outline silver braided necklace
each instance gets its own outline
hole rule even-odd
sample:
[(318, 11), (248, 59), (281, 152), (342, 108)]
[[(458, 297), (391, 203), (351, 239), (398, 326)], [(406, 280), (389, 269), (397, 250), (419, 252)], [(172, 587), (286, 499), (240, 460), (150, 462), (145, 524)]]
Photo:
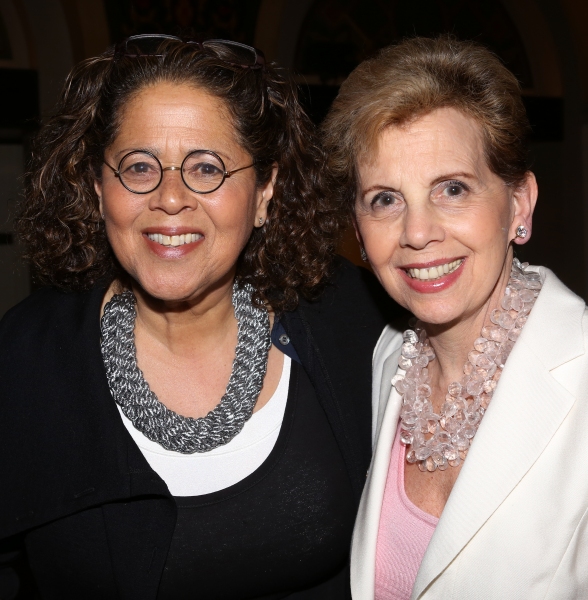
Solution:
[(249, 283), (240, 288), (235, 281), (232, 293), (232, 300), (238, 325), (238, 340), (231, 375), (224, 395), (218, 405), (203, 418), (184, 417), (167, 408), (151, 390), (137, 364), (134, 330), (136, 315), (136, 300), (132, 291), (126, 291), (113, 297), (105, 307), (101, 323), (101, 351), (111, 394), (127, 418), (148, 438), (166, 449), (185, 454), (208, 451), (228, 443), (241, 431), (245, 423), (251, 416), (262, 386), (267, 367), (268, 352), (271, 344), (268, 310), (253, 306), (251, 299), (254, 289)]
[(506, 361), (524, 326), (541, 289), (540, 274), (526, 270), (528, 263), (521, 264), (516, 257), (513, 261), (510, 277), (501, 302), (501, 309), (493, 310), (490, 317), (492, 325), (483, 327), (480, 337), (476, 339), (464, 368), (464, 375), (460, 381), (449, 384), (445, 401), (438, 415), (434, 413), (430, 397), (432, 393), (427, 365), (436, 357), (422, 324), (417, 321), (414, 328), (404, 332), (399, 367), (406, 373), (394, 375), (391, 383), (402, 397), (400, 416), (400, 441), (407, 446), (406, 459), (408, 463), (416, 463), (421, 471), (445, 470), (449, 466), (458, 467), (465, 458), (496, 388)]

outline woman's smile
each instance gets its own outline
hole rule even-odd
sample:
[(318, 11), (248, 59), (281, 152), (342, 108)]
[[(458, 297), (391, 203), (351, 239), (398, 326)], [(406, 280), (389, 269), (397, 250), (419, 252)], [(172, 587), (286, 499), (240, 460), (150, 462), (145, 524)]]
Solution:
[(164, 246), (176, 247), (194, 243), (203, 238), (202, 234), (198, 233), (190, 233), (178, 235), (168, 235), (160, 233), (151, 233), (146, 235), (150, 240)]
[(192, 252), (204, 242), (204, 236), (200, 233), (195, 232), (182, 234), (169, 234), (161, 231), (157, 232), (143, 234), (143, 238), (150, 253), (161, 259), (168, 260), (178, 260), (183, 258)]
[(444, 259), (428, 262), (430, 263), (417, 263), (400, 267), (399, 268), (400, 273), (404, 276), (409, 286), (416, 291), (423, 293), (432, 293), (439, 292), (446, 289), (458, 280), (463, 271), (462, 267), (465, 262), (465, 258), (459, 258), (455, 259)]
[(179, 260), (198, 248), (204, 241), (205, 237), (203, 232), (196, 227), (192, 226), (174, 227), (154, 227), (145, 228), (141, 234), (148, 251), (153, 254), (158, 258), (170, 261)]

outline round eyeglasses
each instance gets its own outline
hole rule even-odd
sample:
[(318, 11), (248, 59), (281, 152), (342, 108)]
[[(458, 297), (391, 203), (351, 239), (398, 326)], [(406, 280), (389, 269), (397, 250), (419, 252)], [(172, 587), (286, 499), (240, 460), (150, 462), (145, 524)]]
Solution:
[(253, 167), (255, 163), (230, 171), (226, 170), (225, 165), (219, 155), (210, 150), (197, 150), (190, 153), (184, 158), (180, 167), (174, 166), (163, 167), (158, 158), (150, 152), (137, 150), (128, 153), (120, 160), (117, 170), (105, 161), (103, 163), (111, 169), (124, 187), (132, 193), (145, 194), (155, 191), (161, 183), (164, 171), (180, 170), (183, 182), (191, 191), (201, 194), (206, 194), (216, 191), (224, 183), (225, 179), (240, 171)]

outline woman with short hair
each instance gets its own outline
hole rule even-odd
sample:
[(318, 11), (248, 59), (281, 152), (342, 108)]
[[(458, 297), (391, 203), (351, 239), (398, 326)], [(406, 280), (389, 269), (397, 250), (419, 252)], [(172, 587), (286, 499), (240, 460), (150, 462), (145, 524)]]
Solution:
[(16, 571), (23, 585), (42, 598), (207, 599), (349, 598), (348, 555), (353, 524), (369, 462), (371, 353), (385, 323), (364, 274), (344, 260), (332, 261), (340, 219), (325, 200), (318, 181), (325, 160), (290, 79), (252, 47), (224, 40), (199, 42), (162, 36), (134, 36), (101, 56), (81, 62), (68, 77), (57, 112), (44, 126), (37, 141), (19, 226), (37, 277), (47, 285), (8, 313), (0, 324), (0, 562), (11, 565), (12, 575), (0, 578), (0, 597), (7, 598)]
[(577, 598), (588, 595), (588, 476), (584, 464), (588, 441), (582, 427), (588, 418), (588, 322), (585, 303), (562, 284), (549, 269), (521, 264), (514, 256), (516, 246), (530, 241), (538, 184), (528, 166), (525, 143), (528, 126), (517, 80), (494, 55), (480, 45), (444, 37), (436, 39), (414, 38), (388, 48), (362, 64), (345, 81), (324, 125), (325, 144), (340, 203), (354, 216), (358, 239), (378, 279), (391, 297), (414, 314), (416, 321), (404, 332), (388, 328), (380, 338), (374, 356), (374, 454), (354, 533), (351, 572), (353, 597), (362, 600), (432, 599)]

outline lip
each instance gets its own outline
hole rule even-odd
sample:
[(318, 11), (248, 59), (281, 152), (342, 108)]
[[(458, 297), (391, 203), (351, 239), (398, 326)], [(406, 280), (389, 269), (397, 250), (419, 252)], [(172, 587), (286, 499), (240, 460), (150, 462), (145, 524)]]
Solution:
[[(447, 289), (454, 284), (461, 275), (467, 260), (464, 256), (450, 259), (445, 259), (437, 260), (425, 263), (414, 263), (397, 268), (401, 276), (410, 288), (420, 293), (435, 293), (443, 291)], [(428, 268), (445, 264), (456, 260), (462, 260), (461, 265), (454, 271), (435, 280), (427, 281), (412, 278), (406, 273), (405, 269), (416, 268)]]
[[(169, 260), (180, 259), (196, 249), (205, 239), (204, 235), (198, 229), (186, 227), (150, 227), (142, 230), (142, 236), (149, 250), (160, 258)], [(197, 233), (203, 236), (199, 240), (178, 246), (164, 246), (152, 240), (148, 236), (149, 233), (160, 233), (167, 236), (180, 235), (191, 233)]]

